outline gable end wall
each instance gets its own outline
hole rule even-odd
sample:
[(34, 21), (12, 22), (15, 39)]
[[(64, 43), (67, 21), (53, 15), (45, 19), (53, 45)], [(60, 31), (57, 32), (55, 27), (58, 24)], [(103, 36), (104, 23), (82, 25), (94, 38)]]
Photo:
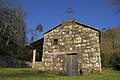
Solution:
[[(77, 53), (78, 57), (78, 73), (80, 70), (81, 69), (83, 73), (89, 73), (100, 72), (101, 70), (101, 64), (100, 49), (99, 36), (99, 32), (90, 28), (84, 27), (83, 25), (79, 25), (74, 23), (63, 23), (63, 24), (56, 28), (45, 34), (44, 35), (43, 55), (42, 62), (43, 60), (43, 70), (48, 71), (48, 70), (57, 71), (65, 73), (66, 71), (66, 54), (73, 53)], [(57, 37), (58, 41), (58, 45), (54, 45), (53, 42)]]

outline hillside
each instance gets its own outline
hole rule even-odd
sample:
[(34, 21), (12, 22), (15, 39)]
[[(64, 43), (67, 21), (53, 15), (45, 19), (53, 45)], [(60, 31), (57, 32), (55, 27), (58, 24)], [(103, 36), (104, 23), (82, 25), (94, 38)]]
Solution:
[(102, 63), (104, 66), (109, 66), (114, 65), (119, 63), (120, 65), (120, 26), (118, 27), (105, 30), (107, 31), (101, 32), (101, 49)]

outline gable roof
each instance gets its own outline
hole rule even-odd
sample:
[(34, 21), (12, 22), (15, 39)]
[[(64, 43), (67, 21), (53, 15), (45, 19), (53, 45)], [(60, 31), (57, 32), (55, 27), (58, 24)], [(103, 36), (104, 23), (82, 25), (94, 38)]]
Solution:
[(76, 20), (68, 20), (68, 21), (60, 23), (60, 24), (53, 28), (44, 33), (45, 34), (55, 29), (60, 26), (64, 23), (68, 22), (73, 23), (77, 23), (75, 24), (81, 25), (88, 28), (95, 30), (99, 32), (100, 32), (100, 30), (96, 28), (94, 28), (85, 24), (80, 23)]

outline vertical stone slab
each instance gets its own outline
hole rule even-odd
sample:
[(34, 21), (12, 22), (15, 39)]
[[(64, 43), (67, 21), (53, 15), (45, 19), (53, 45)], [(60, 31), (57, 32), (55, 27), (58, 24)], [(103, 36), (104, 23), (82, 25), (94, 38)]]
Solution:
[(36, 52), (36, 50), (33, 50), (33, 57), (32, 64), (32, 68), (34, 68), (35, 64)]

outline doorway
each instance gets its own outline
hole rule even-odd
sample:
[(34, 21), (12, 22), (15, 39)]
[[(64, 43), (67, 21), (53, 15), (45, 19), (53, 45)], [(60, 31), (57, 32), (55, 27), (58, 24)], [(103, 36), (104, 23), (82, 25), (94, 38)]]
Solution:
[(69, 76), (77, 76), (78, 74), (78, 66), (77, 53), (73, 53), (71, 54), (67, 54), (66, 61), (66, 74)]

